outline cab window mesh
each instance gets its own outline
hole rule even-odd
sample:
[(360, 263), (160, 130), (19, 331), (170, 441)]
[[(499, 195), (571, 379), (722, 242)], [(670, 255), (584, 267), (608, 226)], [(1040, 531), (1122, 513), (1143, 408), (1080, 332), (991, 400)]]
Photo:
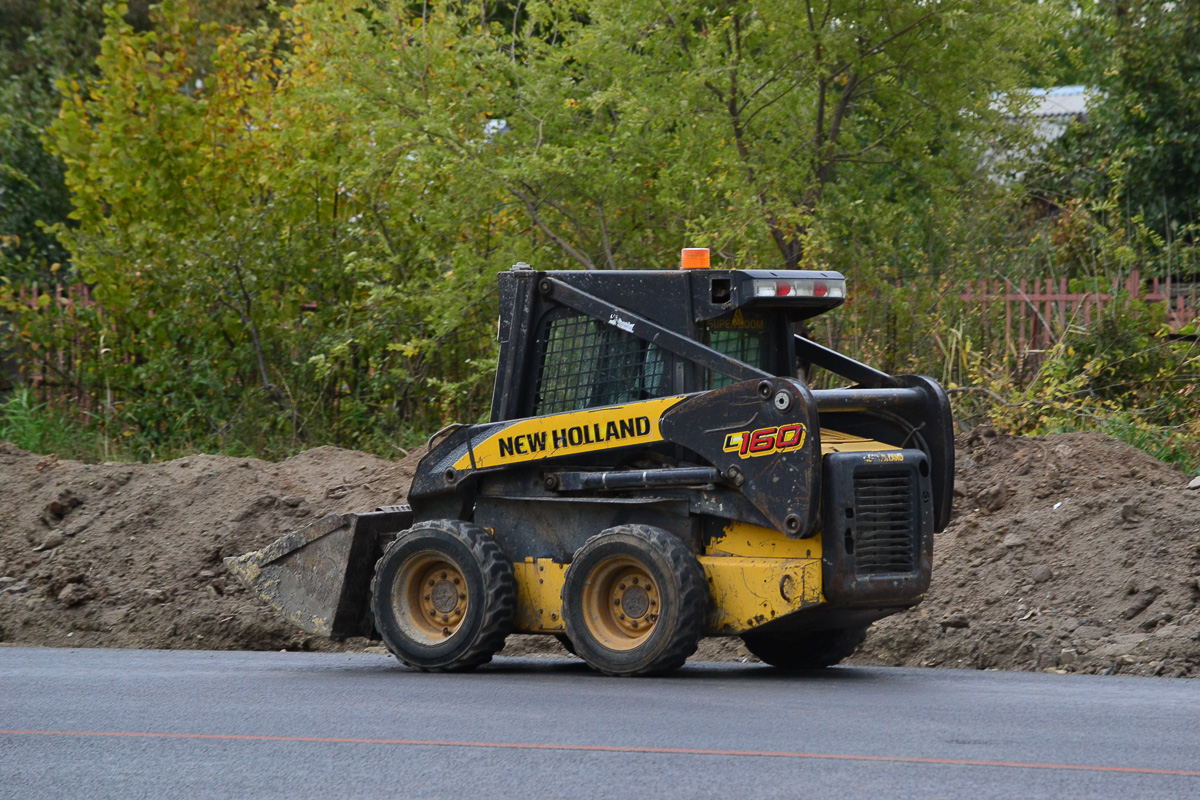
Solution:
[(553, 413), (623, 403), (666, 395), (666, 371), (662, 350), (631, 334), (582, 315), (571, 315), (552, 319), (544, 326), (539, 349), (544, 354), (537, 385), (534, 414)]
[[(770, 370), (770, 340), (766, 330), (710, 330), (708, 345), (718, 352), (739, 360), (750, 365)], [(734, 379), (721, 374), (706, 370), (705, 375), (705, 385), (707, 389), (719, 388), (735, 383)]]

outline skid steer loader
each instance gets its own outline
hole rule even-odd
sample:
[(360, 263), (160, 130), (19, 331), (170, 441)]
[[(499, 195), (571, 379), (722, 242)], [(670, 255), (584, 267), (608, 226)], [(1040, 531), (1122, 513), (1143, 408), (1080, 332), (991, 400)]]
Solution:
[[(499, 359), (489, 423), (448, 427), (434, 436), (412, 482), (408, 505), (326, 517), (253, 553), (225, 560), (230, 571), (295, 624), (316, 636), (377, 636), (402, 663), (424, 671), (468, 670), (488, 662), (511, 632), (553, 635), (596, 670), (613, 675), (661, 674), (681, 666), (704, 636), (740, 636), (749, 650), (769, 664), (790, 669), (830, 666), (854, 652), (871, 622), (920, 602), (931, 578), (932, 536), (949, 522), (954, 467), (951, 414), (946, 393), (928, 376), (889, 376), (795, 333), (798, 324), (844, 303), (846, 281), (836, 272), (708, 269), (706, 253), (684, 252), (700, 267), (666, 271), (537, 271), (522, 263), (499, 275)], [(844, 378), (849, 388), (814, 390), (800, 376), (817, 366)]]

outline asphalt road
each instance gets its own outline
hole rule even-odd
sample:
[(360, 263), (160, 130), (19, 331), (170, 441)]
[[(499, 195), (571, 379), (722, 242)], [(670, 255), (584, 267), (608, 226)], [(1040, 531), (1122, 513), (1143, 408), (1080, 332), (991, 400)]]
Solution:
[(400, 797), (405, 798), (775, 798), (1200, 797), (1200, 681), (939, 670), (844, 668), (787, 676), (758, 665), (697, 663), (666, 679), (622, 679), (597, 676), (572, 659), (504, 659), (466, 676), (413, 674), (380, 655), (32, 649), (0, 648), (0, 798)]

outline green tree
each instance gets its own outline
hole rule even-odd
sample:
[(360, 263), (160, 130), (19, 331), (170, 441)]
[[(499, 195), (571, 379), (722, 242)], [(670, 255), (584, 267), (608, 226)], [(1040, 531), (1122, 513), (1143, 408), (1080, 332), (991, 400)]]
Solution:
[[(56, 117), (62, 100), (54, 84), (61, 79), (93, 77), (105, 27), (104, 0), (6, 0), (0, 11), (0, 274), (16, 280), (47, 280), (53, 263), (65, 264), (70, 258), (55, 236), (44, 231), (42, 223), (53, 225), (65, 221), (72, 208), (61, 161), (46, 151), (41, 141), (50, 122)], [(253, 28), (259, 23), (278, 21), (267, 0), (191, 0), (192, 14), (201, 22), (211, 22), (223, 28)], [(151, 30), (150, 4), (144, 0), (126, 6), (123, 19), (136, 31)], [(195, 49), (193, 68), (202, 79), (211, 44)]]
[(1068, 148), (1066, 191), (1081, 192), (1092, 198), (1103, 198), (1116, 188), (1124, 214), (1139, 216), (1169, 241), (1179, 236), (1193, 240), (1200, 220), (1200, 9), (1195, 4), (1144, 0), (1090, 0), (1080, 3), (1078, 30), (1074, 38), (1076, 58), (1088, 68), (1087, 81), (1100, 90), (1089, 111), (1086, 124), (1074, 132)]
[(445, 164), (460, 194), (521, 212), (534, 235), (520, 246), (551, 263), (593, 267), (669, 265), (680, 244), (710, 245), (731, 265), (783, 266), (827, 262), (849, 265), (868, 253), (925, 244), (899, 241), (962, 203), (957, 196), (974, 182), (983, 140), (1001, 114), (991, 101), (995, 93), (1021, 85), (1048, 13), (1038, 4), (1001, 2), (898, 4), (887, 2), (759, 2), (618, 4), (578, 0), (525, 3), (511, 20), (489, 21), (477, 5), (392, 3), (370, 13), (354, 3), (302, 5), (297, 15), (314, 40), (331, 43), (321, 51), (340, 101), (352, 104), (357, 138), (387, 136), (392, 159)]
[(24, 343), (87, 339), (97, 356), (63, 378), (88, 392), (104, 421), (149, 443), (284, 450), (313, 441), (361, 445), (485, 412), (493, 363), (494, 272), (520, 259), (542, 267), (674, 267), (680, 245), (708, 245), (728, 266), (833, 266), (854, 271), (861, 286), (878, 277), (882, 301), (858, 307), (887, 312), (891, 278), (947, 265), (984, 182), (975, 173), (995, 117), (991, 93), (1018, 84), (1041, 22), (1040, 4), (940, 2), (901, 8), (876, 0), (795, 7), (779, 2), (609, 4), (584, 0), (496, 5), (322, 0), (280, 12), (288, 47), (269, 25), (248, 31), (200, 21), (183, 0), (163, 2), (148, 25), (132, 24), (124, 6), (110, 9), (96, 79), (63, 83), (69, 97), (52, 129), (52, 151), (65, 162), (77, 227), (56, 229), (102, 304), (56, 334), (35, 311), (22, 318)]
[(60, 162), (45, 151), (40, 140), (44, 129), (54, 117), (61, 101), (54, 82), (67, 76), (90, 73), (104, 26), (100, 0), (11, 0), (0, 14), (0, 139), (0, 274), (16, 278), (46, 278), (50, 264), (67, 261), (67, 254), (55, 238), (39, 228), (38, 222), (56, 223), (65, 220), (71, 206)]
[[(56, 228), (73, 255), (79, 276), (94, 288), (100, 308), (82, 310), (59, 332), (60, 317), (26, 311), (21, 335), (30, 348), (57, 338), (91, 349), (96, 358), (76, 363), (62, 381), (85, 388), (102, 406), (103, 423), (134, 434), (151, 449), (167, 444), (287, 450), (314, 439), (349, 444), (395, 432), (403, 421), (434, 425), (478, 399), (478, 376), (487, 372), (487, 340), (457, 336), (458, 320), (475, 313), (477, 293), (457, 291), (451, 260), (428, 256), (437, 243), (409, 246), (409, 231), (461, 241), (470, 231), (457, 223), (437, 228), (431, 209), (415, 212), (428, 181), (397, 181), (384, 200), (361, 191), (358, 171), (366, 150), (348, 146), (341, 113), (312, 90), (322, 65), (285, 56), (270, 28), (242, 31), (199, 22), (182, 2), (163, 2), (147, 31), (131, 25), (124, 7), (110, 8), (95, 81), (62, 81), (68, 100), (51, 128), (53, 153), (65, 163), (74, 225)], [(463, 364), (442, 370), (430, 362), (452, 355)], [(383, 203), (398, 203), (403, 213), (379, 216)]]
[[(110, 330), (94, 320), (80, 319), (103, 357), (81, 381), (100, 382), (120, 400), (105, 415), (119, 414), (136, 429), (167, 440), (221, 434), (239, 409), (251, 400), (286, 405), (286, 386), (275, 368), (281, 334), (274, 324), (282, 316), (295, 321), (304, 285), (294, 279), (302, 265), (290, 257), (285, 229), (293, 209), (271, 191), (276, 164), (270, 156), (276, 129), (273, 102), (278, 82), (272, 35), (266, 32), (221, 34), (213, 25), (201, 26), (179, 4), (164, 3), (153, 29), (138, 33), (127, 21), (125, 7), (110, 7), (96, 81), (63, 81), (68, 100), (51, 128), (54, 154), (63, 160), (74, 206), (72, 227), (60, 225), (57, 232), (71, 249), (81, 278), (94, 287)], [(190, 65), (206, 40), (216, 43), (202, 76)]]

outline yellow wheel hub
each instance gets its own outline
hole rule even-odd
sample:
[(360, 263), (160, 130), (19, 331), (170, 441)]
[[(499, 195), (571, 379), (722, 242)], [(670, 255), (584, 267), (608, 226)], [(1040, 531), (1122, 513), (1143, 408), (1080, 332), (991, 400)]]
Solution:
[(584, 584), (582, 602), (586, 627), (599, 644), (614, 650), (630, 650), (642, 644), (652, 633), (659, 618), (661, 600), (658, 587), (649, 573), (639, 561), (627, 557), (618, 557), (603, 561), (592, 569)]
[(411, 638), (426, 644), (439, 644), (452, 636), (460, 627), (468, 609), (470, 600), (465, 577), (458, 567), (438, 552), (417, 553), (408, 559), (397, 573), (393, 585), (392, 597), (399, 625)]

